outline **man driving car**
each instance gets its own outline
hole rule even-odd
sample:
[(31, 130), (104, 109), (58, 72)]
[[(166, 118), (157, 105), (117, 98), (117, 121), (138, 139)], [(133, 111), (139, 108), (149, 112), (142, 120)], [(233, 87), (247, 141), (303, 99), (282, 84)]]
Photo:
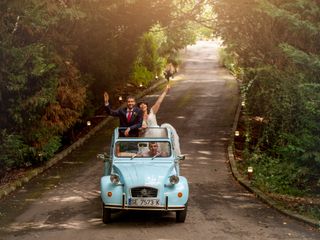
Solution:
[(168, 155), (169, 154), (165, 152), (161, 152), (159, 149), (159, 146), (157, 142), (149, 142), (149, 151), (142, 153), (142, 156), (145, 157), (155, 157), (159, 156), (162, 157), (167, 157)]

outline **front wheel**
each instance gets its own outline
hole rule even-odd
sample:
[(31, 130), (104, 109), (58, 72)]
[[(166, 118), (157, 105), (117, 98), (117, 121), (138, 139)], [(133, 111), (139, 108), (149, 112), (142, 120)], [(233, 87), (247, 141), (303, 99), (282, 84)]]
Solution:
[(106, 209), (103, 203), (102, 205), (102, 219), (103, 223), (105, 223), (106, 224), (111, 222), (111, 209), (107, 208)]
[(176, 222), (179, 223), (184, 223), (187, 215), (187, 208), (188, 204), (186, 202), (185, 209), (181, 211), (176, 211)]

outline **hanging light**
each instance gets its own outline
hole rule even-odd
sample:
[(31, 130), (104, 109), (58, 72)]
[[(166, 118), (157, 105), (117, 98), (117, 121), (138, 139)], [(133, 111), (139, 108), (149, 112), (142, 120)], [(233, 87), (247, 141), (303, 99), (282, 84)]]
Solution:
[(248, 175), (248, 179), (251, 180), (252, 179), (253, 171), (253, 167), (249, 166), (247, 170)]

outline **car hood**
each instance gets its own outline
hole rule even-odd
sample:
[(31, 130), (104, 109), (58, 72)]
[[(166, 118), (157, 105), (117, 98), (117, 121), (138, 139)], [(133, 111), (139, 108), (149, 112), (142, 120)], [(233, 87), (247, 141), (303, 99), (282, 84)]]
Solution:
[(131, 163), (129, 164), (121, 164), (113, 165), (116, 171), (120, 176), (122, 184), (123, 182), (128, 188), (139, 186), (151, 186), (156, 187), (164, 184), (168, 181), (168, 177), (173, 173), (174, 169), (174, 163), (163, 163), (159, 164), (151, 163)]

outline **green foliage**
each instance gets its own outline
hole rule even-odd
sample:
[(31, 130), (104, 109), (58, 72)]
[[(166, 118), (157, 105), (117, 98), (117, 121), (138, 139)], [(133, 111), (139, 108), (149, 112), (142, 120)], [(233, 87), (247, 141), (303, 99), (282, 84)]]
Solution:
[(253, 184), (260, 187), (263, 190), (267, 192), (273, 192), (281, 194), (302, 195), (306, 191), (303, 180), (306, 173), (307, 169), (299, 168), (293, 162), (289, 162), (279, 159), (271, 158), (264, 154), (253, 154), (247, 162), (248, 166), (252, 166), (254, 170)]
[(164, 59), (160, 57), (159, 52), (160, 47), (159, 40), (157, 41), (155, 34), (152, 32), (148, 32), (143, 35), (140, 42), (135, 64), (138, 65), (144, 66), (149, 72), (155, 75), (160, 73), (164, 65)]
[[(235, 57), (234, 62), (237, 68), (243, 69), (243, 91), (246, 101), (246, 112), (249, 125), (247, 130), (248, 150), (249, 156), (260, 155), (260, 151), (263, 151), (264, 161), (255, 161), (256, 167), (262, 171), (255, 180), (259, 186), (263, 186), (271, 191), (292, 193), (295, 187), (299, 192), (302, 186), (311, 191), (317, 188), (314, 183), (320, 179), (319, 168), (320, 145), (319, 138), (320, 100), (319, 96), (320, 62), (319, 34), (320, 12), (320, 5), (318, 1), (308, 0), (267, 0), (250, 2), (243, 0), (239, 1), (235, 5), (233, 0), (222, 0), (213, 3), (217, 14), (216, 27), (218, 35), (221, 36), (230, 54)], [(256, 118), (262, 119), (262, 123), (257, 128)], [(273, 172), (272, 177), (267, 177), (269, 172)], [(285, 187), (281, 189), (277, 188), (277, 184)]]
[(165, 24), (171, 20), (171, 13), (170, 8), (171, 4), (171, 0), (161, 0), (153, 1), (145, 0), (133, 1), (129, 0), (113, 1), (106, 2), (102, 0), (96, 1), (79, 1), (79, 7), (87, 16), (77, 23), (77, 28), (74, 29), (71, 36), (74, 44), (78, 46), (75, 52), (76, 60), (80, 67), (82, 73), (90, 74), (94, 80), (88, 87), (93, 94), (93, 105), (97, 106), (101, 104), (101, 96), (104, 90), (112, 92), (114, 88), (125, 85), (129, 81), (139, 54), (143, 51), (144, 57), (141, 61), (147, 61), (147, 70), (153, 72), (155, 67), (154, 57), (154, 45), (149, 41), (144, 41), (145, 47), (152, 51), (148, 57), (146, 54), (148, 49), (142, 50), (143, 35), (149, 31), (155, 24)]
[[(196, 39), (212, 39), (213, 36), (214, 22), (215, 15), (212, 4), (213, 0), (187, 0), (183, 1), (179, 0), (174, 0), (173, 3), (175, 9), (174, 13), (174, 19), (171, 23), (172, 35), (175, 32), (177, 32), (176, 40), (181, 43), (184, 42), (188, 42), (188, 44), (194, 43)], [(189, 34), (179, 34), (180, 31), (187, 33)]]
[[(279, 46), (290, 61), (296, 66), (303, 69), (304, 74), (308, 74), (308, 77), (313, 78), (314, 76), (318, 76), (320, 71), (320, 56), (315, 54), (306, 52), (298, 49), (288, 44), (280, 44)], [(310, 71), (309, 73), (307, 72)]]
[(21, 166), (26, 165), (26, 157), (28, 156), (29, 152), (29, 147), (25, 144), (23, 142), (20, 136), (19, 135), (9, 134), (4, 130), (3, 129), (0, 133), (1, 138), (0, 139), (1, 150), (0, 161), (0, 174), (2, 174), (8, 169), (12, 168), (16, 166)]
[(320, 114), (320, 84), (303, 84), (298, 86), (300, 97), (302, 103), (301, 110), (302, 114), (296, 117), (298, 127), (294, 131), (286, 133), (285, 136), (286, 142), (287, 144), (279, 149), (283, 156), (289, 158), (298, 159), (301, 161), (300, 164), (308, 166), (312, 170), (311, 172), (319, 176), (318, 170), (320, 167), (320, 148), (319, 150), (320, 142), (320, 128), (319, 124)]
[(37, 157), (38, 161), (44, 161), (49, 159), (53, 156), (57, 149), (61, 146), (60, 141), (61, 143), (60, 137), (56, 136), (55, 137), (51, 137), (42, 148), (41, 150), (43, 151), (39, 152), (38, 153)]
[[(171, 24), (175, 9), (171, 0), (159, 0), (155, 1), (145, 0), (134, 1), (130, 0), (115, 1), (89, 0), (77, 1), (5, 0), (0, 3), (0, 128), (3, 137), (0, 142), (1, 148), (5, 149), (1, 157), (0, 172), (8, 168), (23, 166), (30, 163), (36, 164), (49, 158), (59, 149), (61, 136), (77, 124), (81, 124), (81, 118), (93, 115), (96, 109), (100, 108), (102, 92), (106, 90), (112, 94), (115, 88), (121, 87), (133, 79), (138, 84), (142, 83), (146, 85), (155, 75), (160, 73), (168, 54), (163, 51), (165, 45), (166, 51), (170, 51), (168, 43), (175, 35), (167, 36), (167, 27)], [(182, 41), (176, 49), (183, 47), (186, 41)]]
[(222, 66), (226, 67), (232, 74), (240, 78), (241, 78), (242, 74), (243, 74), (242, 69), (238, 67), (237, 62), (237, 58), (234, 54), (229, 52), (228, 49), (224, 48), (220, 48), (219, 51), (219, 61), (221, 65)]
[[(85, 83), (78, 81), (78, 71), (69, 58), (71, 54), (67, 48), (61, 49), (60, 43), (67, 42), (68, 37), (61, 34), (60, 25), (78, 19), (81, 15), (75, 8), (53, 1), (33, 1), (9, 1), (1, 5), (1, 27), (0, 58), (0, 110), (1, 114), (0, 127), (4, 139), (1, 145), (5, 150), (2, 154), (2, 162), (1, 171), (7, 168), (23, 166), (32, 163), (37, 163), (50, 157), (59, 148), (60, 134), (73, 125), (82, 113), (86, 96)], [(58, 119), (63, 114), (65, 119)], [(51, 115), (53, 109), (52, 105), (56, 111)]]
[(149, 83), (153, 78), (153, 73), (149, 71), (146, 67), (139, 64), (135, 64), (133, 70), (132, 76), (131, 77), (133, 84), (137, 85), (135, 86), (140, 86), (141, 83), (143, 86), (147, 86)]

